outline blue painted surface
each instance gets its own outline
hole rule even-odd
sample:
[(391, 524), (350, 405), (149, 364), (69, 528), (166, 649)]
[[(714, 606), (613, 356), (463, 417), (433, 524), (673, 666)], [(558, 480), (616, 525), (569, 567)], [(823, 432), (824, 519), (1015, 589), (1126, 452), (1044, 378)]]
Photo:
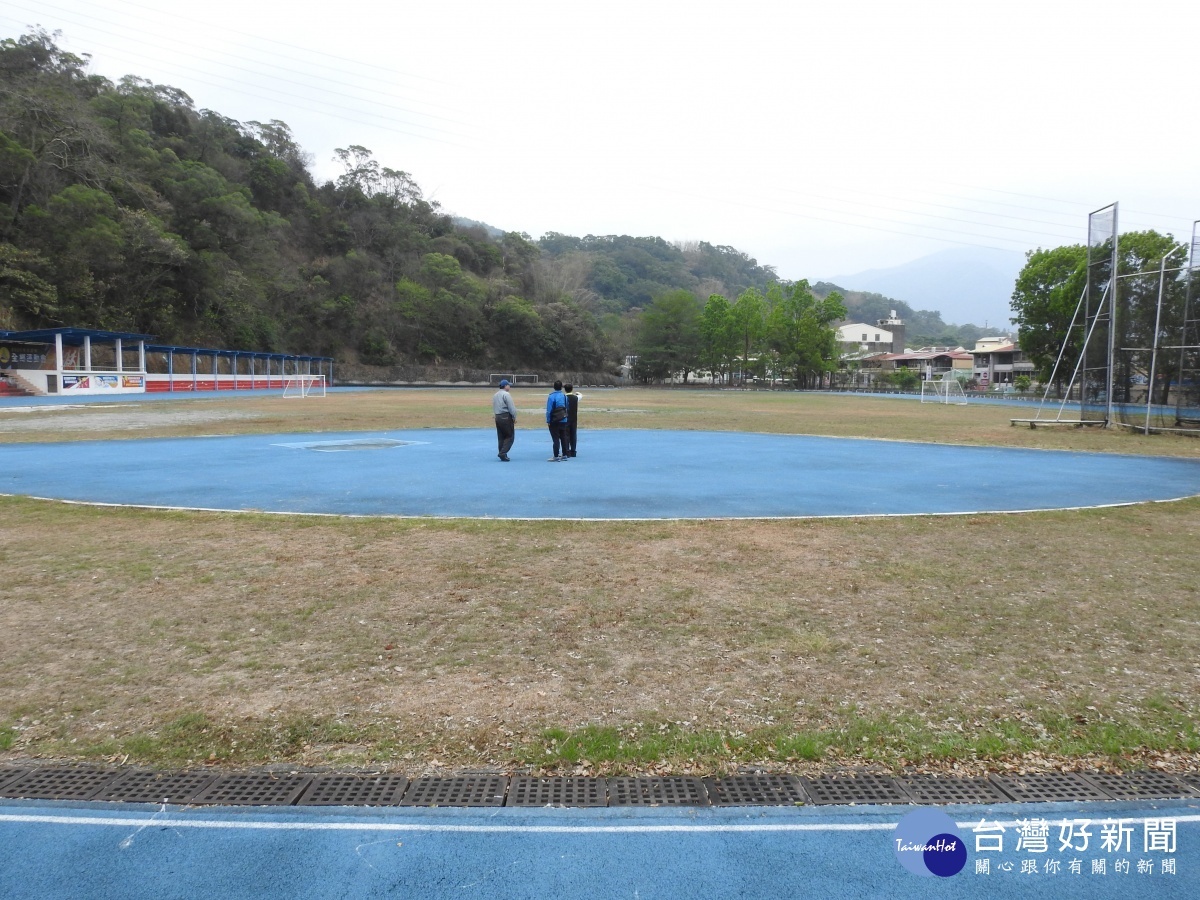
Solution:
[[(15, 803), (0, 806), (0, 895), (9, 898), (299, 898), (303, 897), (406, 898), (800, 898), (928, 897), (1007, 898), (1194, 898), (1200, 891), (1200, 807), (1180, 801), (1156, 803), (1051, 804), (939, 807), (953, 818), (969, 851), (965, 869), (950, 878), (918, 877), (902, 866), (893, 853), (896, 824), (913, 807), (879, 807), (538, 810), (247, 808), (152, 808), (93, 804)], [(1175, 820), (1175, 852), (1145, 852), (1143, 829), (1146, 818)], [(1016, 822), (1043, 817), (1050, 825), (1047, 851), (1016, 850)], [(1090, 849), (1079, 853), (1059, 850), (1059, 822), (1090, 818)], [(1003, 851), (978, 852), (973, 828), (981, 821), (1007, 823)], [(1126, 822), (1131, 829), (1130, 851), (1104, 851), (1100, 844), (1102, 822)], [(978, 874), (975, 860), (987, 856), (991, 872)], [(1051, 858), (1062, 864), (1058, 875), (1043, 870)], [(1105, 875), (1092, 872), (1093, 859), (1105, 859)], [(1025, 859), (1037, 863), (1037, 873), (1020, 873)], [(1139, 860), (1152, 861), (1153, 872), (1137, 873)], [(1071, 858), (1082, 862), (1079, 875), (1068, 872)], [(1173, 860), (1175, 874), (1161, 872), (1165, 859)], [(1118, 872), (1117, 860), (1128, 860), (1130, 872)]]
[(365, 515), (596, 519), (620, 518), (765, 517), (951, 513), (1062, 508), (1173, 499), (1200, 494), (1200, 460), (763, 434), (618, 430), (581, 431), (579, 458), (549, 464), (550, 442), (544, 429), (519, 429), (510, 465), (498, 462), (493, 430), (457, 429), (0, 445), (0, 492), (81, 501), (154, 506)]

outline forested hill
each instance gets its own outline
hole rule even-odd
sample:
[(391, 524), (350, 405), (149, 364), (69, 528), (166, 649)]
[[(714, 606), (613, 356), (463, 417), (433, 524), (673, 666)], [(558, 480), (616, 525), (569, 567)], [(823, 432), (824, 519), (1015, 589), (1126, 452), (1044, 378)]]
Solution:
[(183, 91), (129, 76), (116, 83), (86, 72), (86, 60), (60, 50), (51, 35), (40, 31), (0, 44), (0, 330), (70, 325), (153, 334), (162, 342), (271, 351), (314, 353), (367, 364), (442, 363), (580, 370), (609, 368), (626, 352), (638, 308), (670, 288), (730, 294), (774, 281), (774, 273), (735, 249), (701, 243), (682, 247), (654, 238), (502, 234), (476, 224), (456, 225), (407, 173), (374, 159), (368, 149), (351, 144), (337, 152), (344, 174), (318, 185), (307, 168), (311, 161), (283, 121), (239, 122), (195, 105)]

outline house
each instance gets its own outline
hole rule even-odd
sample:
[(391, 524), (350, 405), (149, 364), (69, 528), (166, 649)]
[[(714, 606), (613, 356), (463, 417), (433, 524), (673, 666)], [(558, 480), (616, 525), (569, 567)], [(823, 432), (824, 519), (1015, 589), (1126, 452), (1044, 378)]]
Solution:
[(853, 355), (870, 353), (889, 352), (893, 349), (893, 333), (877, 325), (869, 325), (861, 322), (842, 325), (837, 328), (837, 340), (841, 347), (844, 355)]
[(973, 355), (965, 350), (925, 350), (900, 353), (886, 353), (864, 358), (860, 365), (863, 370), (875, 369), (884, 373), (904, 369), (914, 370), (922, 380), (938, 379), (959, 374), (970, 378)]
[(1033, 378), (1035, 371), (1034, 364), (1030, 361), (1009, 336), (979, 338), (972, 353), (973, 359), (972, 373), (982, 387), (989, 387), (996, 384), (1012, 384), (1016, 377), (1023, 375)]

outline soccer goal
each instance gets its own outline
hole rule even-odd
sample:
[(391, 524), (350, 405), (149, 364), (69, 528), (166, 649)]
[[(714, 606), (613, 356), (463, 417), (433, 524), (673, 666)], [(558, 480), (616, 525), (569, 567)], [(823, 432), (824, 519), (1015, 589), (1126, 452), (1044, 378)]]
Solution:
[(285, 376), (283, 392), (283, 398), (303, 398), (311, 396), (324, 397), (326, 393), (326, 385), (325, 374), (294, 374)]
[(536, 385), (540, 382), (537, 374), (500, 374), (490, 374), (490, 383), (497, 386), (501, 380), (507, 380), (514, 385), (526, 384), (531, 385)]
[(965, 405), (969, 402), (960, 382), (956, 378), (937, 380), (927, 380), (922, 382), (921, 403), (937, 403)]

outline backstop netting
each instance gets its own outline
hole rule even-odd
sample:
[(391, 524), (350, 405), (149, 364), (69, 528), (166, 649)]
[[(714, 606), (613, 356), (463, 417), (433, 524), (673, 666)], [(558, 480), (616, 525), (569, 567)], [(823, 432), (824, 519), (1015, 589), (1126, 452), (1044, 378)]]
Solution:
[(1176, 404), (1176, 426), (1184, 428), (1200, 428), (1200, 219), (1193, 224), (1187, 271), (1185, 275), (1185, 298), (1181, 329), (1182, 345), (1178, 353), (1178, 383), (1175, 390)]
[(1081, 420), (1107, 422), (1111, 379), (1112, 314), (1116, 284), (1113, 278), (1116, 270), (1118, 205), (1115, 203), (1089, 214), (1086, 283), (1082, 309), (1085, 337), (1076, 384), (1079, 392)]
[(1125, 426), (1150, 430), (1200, 427), (1200, 400), (1197, 383), (1197, 369), (1200, 365), (1200, 337), (1197, 333), (1195, 293), (1198, 236), (1194, 225), (1190, 245), (1178, 245), (1155, 264), (1143, 260), (1143, 271), (1119, 274), (1113, 351), (1111, 421)]

